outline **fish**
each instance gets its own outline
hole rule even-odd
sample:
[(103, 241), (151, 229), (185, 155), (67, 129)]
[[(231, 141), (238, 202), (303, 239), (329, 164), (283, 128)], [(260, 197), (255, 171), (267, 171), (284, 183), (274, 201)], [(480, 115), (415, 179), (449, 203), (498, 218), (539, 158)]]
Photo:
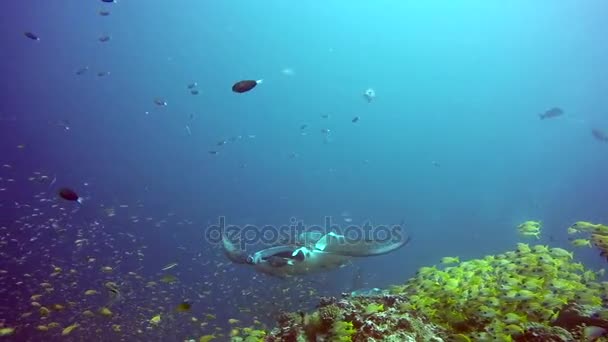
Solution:
[(591, 132), (592, 136), (597, 140), (603, 142), (608, 142), (608, 135), (604, 132), (598, 129), (592, 129)]
[(101, 42), (107, 42), (111, 40), (111, 37), (108, 35), (103, 35), (98, 38), (98, 40)]
[(232, 91), (238, 93), (244, 93), (249, 91), (256, 87), (259, 84), (263, 83), (262, 79), (258, 80), (244, 80), (236, 82), (232, 87)]
[(193, 95), (197, 95), (199, 94), (199, 90), (195, 89), (193, 89), (189, 92)]
[(375, 90), (371, 88), (369, 88), (363, 93), (363, 97), (368, 101), (366, 102), (370, 103), (375, 99), (376, 95)]
[(354, 117), (351, 121), (353, 123), (355, 123), (359, 121), (359, 117), (358, 116)]
[(49, 185), (48, 189), (49, 188), (50, 189), (55, 183), (57, 179), (56, 174), (53, 179)]
[(28, 31), (29, 32), (24, 32), (24, 34), (27, 38), (37, 41), (41, 40), (40, 39), (37, 35), (33, 33)]
[(69, 188), (61, 188), (58, 193), (60, 197), (66, 200), (71, 201), (75, 201), (79, 203), (80, 204), (84, 203), (83, 202), (82, 198), (73, 190)]
[(300, 130), (303, 130), (307, 128), (309, 126), (306, 124), (304, 124), (300, 126)]
[(4, 327), (0, 328), (0, 336), (9, 336), (13, 334), (15, 330), (15, 328), (9, 327)]
[(155, 98), (153, 102), (158, 106), (159, 106), (163, 107), (168, 105), (168, 102), (165, 100), (161, 98)]
[(164, 266), (161, 270), (164, 271), (171, 269), (179, 265), (178, 264), (177, 262), (176, 262), (172, 262), (174, 263), (170, 263)]
[(109, 308), (105, 307), (102, 307), (99, 311), (100, 314), (104, 316), (108, 317), (112, 316), (113, 313), (112, 312)]
[(61, 335), (64, 336), (68, 335), (74, 330), (80, 326), (79, 324), (75, 323), (63, 329)]
[(197, 82), (194, 82), (187, 85), (188, 90), (189, 89), (193, 89), (197, 87)]
[(151, 323), (149, 324), (158, 325), (161, 321), (161, 315), (159, 314), (151, 318), (149, 322)]
[(207, 152), (210, 154), (215, 155), (219, 154), (219, 151), (218, 151), (211, 150)]
[(116, 1), (114, 0), (101, 0), (102, 2), (109, 3), (116, 3)]
[(447, 264), (460, 263), (459, 257), (444, 257), (440, 259), (442, 264)]
[(111, 73), (108, 71), (101, 71), (97, 73), (97, 76), (100, 77), (104, 77), (109, 75)]
[(62, 127), (65, 131), (70, 130), (70, 124), (69, 120), (60, 120), (54, 124), (57, 125), (55, 126)]
[(190, 311), (191, 307), (191, 304), (185, 301), (181, 303), (176, 307), (176, 311), (179, 312), (186, 312)]
[(592, 247), (591, 242), (589, 239), (576, 239), (571, 241), (572, 245), (576, 247), (581, 247), (585, 246)]
[(549, 118), (554, 118), (560, 116), (564, 114), (564, 112), (561, 108), (555, 107), (552, 108), (548, 110), (543, 113), (538, 114), (541, 120), (543, 120)]
[(109, 16), (110, 14), (110, 12), (105, 10), (101, 10), (98, 12), (100, 16)]
[(76, 70), (76, 75), (82, 75), (88, 71), (89, 69), (89, 67), (87, 66), (83, 67), (82, 67)]
[(161, 282), (171, 284), (177, 282), (178, 278), (172, 275), (164, 275), (160, 280)]

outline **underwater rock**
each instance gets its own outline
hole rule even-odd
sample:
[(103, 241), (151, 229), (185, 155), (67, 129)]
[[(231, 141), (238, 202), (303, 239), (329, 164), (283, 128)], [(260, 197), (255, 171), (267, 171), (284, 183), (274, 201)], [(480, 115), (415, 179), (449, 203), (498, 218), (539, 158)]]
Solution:
[(608, 330), (608, 320), (599, 317), (597, 311), (590, 308), (575, 304), (570, 304), (561, 310), (553, 323), (554, 326), (558, 326), (570, 331), (574, 331), (583, 326), (593, 326), (603, 328)]
[(424, 317), (418, 315), (414, 312), (401, 312), (398, 304), (407, 300), (406, 296), (394, 295), (367, 296), (363, 297), (347, 295), (346, 298), (339, 299), (326, 297), (322, 299), (317, 311), (310, 314), (283, 314), (278, 321), (279, 326), (270, 332), (266, 341), (356, 341), (444, 341), (443, 336), (448, 336), (447, 332), (437, 325), (427, 322)]
[(518, 342), (559, 342), (574, 341), (573, 336), (566, 330), (562, 328), (556, 327), (548, 327), (543, 325), (540, 325), (529, 328), (522, 334), (514, 338), (513, 341)]

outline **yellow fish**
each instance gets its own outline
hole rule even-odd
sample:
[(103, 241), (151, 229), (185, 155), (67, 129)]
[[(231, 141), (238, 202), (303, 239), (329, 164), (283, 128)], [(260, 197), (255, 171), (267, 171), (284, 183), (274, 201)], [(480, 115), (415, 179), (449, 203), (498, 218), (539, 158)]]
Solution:
[(575, 247), (580, 247), (585, 246), (592, 247), (591, 244), (590, 240), (586, 239), (576, 239), (572, 241), (572, 245), (577, 246)]
[(154, 325), (158, 325), (161, 321), (161, 315), (159, 314), (151, 318), (149, 322)]
[(62, 335), (64, 336), (69, 334), (74, 330), (79, 327), (79, 324), (75, 323), (67, 327), (62, 330)]
[(444, 264), (449, 264), (458, 263), (460, 262), (459, 257), (444, 257), (441, 259), (441, 263)]

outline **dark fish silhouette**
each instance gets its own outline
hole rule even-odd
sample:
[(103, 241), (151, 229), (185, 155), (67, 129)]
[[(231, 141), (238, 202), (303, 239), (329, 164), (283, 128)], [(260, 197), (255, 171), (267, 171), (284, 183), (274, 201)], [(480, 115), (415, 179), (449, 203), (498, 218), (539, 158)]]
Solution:
[(560, 116), (564, 114), (564, 112), (561, 108), (555, 107), (552, 108), (548, 110), (543, 113), (539, 114), (539, 116), (541, 120), (549, 118), (552, 118)]
[(354, 123), (355, 123), (359, 121), (359, 117), (357, 117), (359, 116), (355, 117), (351, 120), (353, 124)]
[(191, 307), (191, 304), (185, 301), (181, 303), (176, 307), (176, 311), (179, 312), (186, 312), (190, 311)]
[(110, 12), (109, 11), (101, 10), (99, 12), (100, 17), (101, 16), (109, 16), (110, 14)]
[(70, 201), (75, 201), (81, 204), (82, 204), (82, 200), (74, 190), (67, 188), (61, 188), (59, 191), (59, 196), (64, 199)]
[(103, 35), (98, 38), (98, 40), (101, 42), (106, 42), (110, 41), (111, 37), (108, 35)]
[(109, 3), (114, 3), (117, 1), (113, 0), (101, 0), (102, 2)]
[(79, 68), (76, 72), (76, 75), (82, 75), (88, 71), (89, 70), (88, 66), (87, 66)]
[(168, 103), (165, 99), (161, 98), (156, 98), (155, 97), (154, 102), (157, 106), (163, 107), (168, 105)]
[(24, 35), (28, 38), (34, 40), (39, 41), (40, 39), (37, 35), (31, 32), (24, 32)]
[(598, 129), (592, 129), (591, 132), (594, 138), (599, 141), (604, 142), (608, 142), (608, 135), (604, 132)]
[(251, 90), (257, 86), (257, 84), (259, 84), (263, 82), (263, 80), (241, 80), (243, 81), (236, 82), (232, 87), (232, 91), (238, 93), (242, 93), (247, 92)]

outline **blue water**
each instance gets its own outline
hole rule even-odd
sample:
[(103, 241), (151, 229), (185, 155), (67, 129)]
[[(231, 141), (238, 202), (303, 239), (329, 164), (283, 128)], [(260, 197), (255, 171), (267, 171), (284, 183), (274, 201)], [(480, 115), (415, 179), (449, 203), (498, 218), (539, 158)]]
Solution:
[[(310, 310), (322, 294), (335, 296), (353, 289), (353, 274), (361, 272), (363, 279), (356, 284), (377, 288), (404, 281), (422, 266), (437, 264), (442, 256), (473, 258), (508, 250), (521, 240), (515, 226), (526, 220), (543, 220), (540, 243), (570, 248), (566, 228), (578, 219), (606, 223), (608, 144), (592, 138), (591, 129), (608, 131), (606, 15), (608, 4), (603, 1), (573, 2), (405, 2), (169, 1), (63, 1), (17, 1), (0, 14), (0, 164), (10, 165), (0, 170), (0, 220), (2, 248), (0, 318), (9, 327), (16, 327), (15, 340), (61, 339), (61, 331), (38, 332), (34, 326), (56, 321), (63, 327), (80, 322), (70, 337), (76, 340), (98, 336), (108, 339), (181, 341), (207, 334), (230, 331), (229, 317), (239, 319), (241, 327), (253, 324), (254, 316), (270, 328), (278, 311)], [(222, 215), (235, 224), (284, 225), (294, 217), (308, 224), (321, 224), (327, 215), (340, 222), (391, 224), (404, 220), (413, 240), (406, 247), (388, 255), (354, 260), (352, 265), (316, 276), (282, 280), (259, 274), (247, 266), (231, 265), (219, 246), (204, 239), (205, 232)], [(31, 305), (30, 295), (43, 292), (38, 283), (52, 282), (56, 290), (40, 299), (42, 305), (78, 303), (45, 319)], [(118, 281), (126, 293), (121, 300), (108, 304), (105, 292), (96, 302), (81, 295), (88, 288), (102, 290), (106, 281)], [(594, 270), (605, 266), (596, 249), (581, 249), (575, 255)], [(60, 186), (72, 187), (85, 199), (82, 206), (57, 199)], [(239, 79), (265, 80), (249, 93), (235, 94), (229, 88)], [(115, 316), (83, 318), (82, 311), (109, 305)], [(180, 264), (169, 273), (177, 276), (178, 283), (163, 284), (161, 268), (172, 261)], [(542, 120), (537, 115), (552, 107), (564, 108), (564, 116)], [(187, 299), (194, 305), (190, 313), (175, 313), (174, 306)], [(52, 265), (78, 273), (51, 277)], [(378, 96), (369, 104), (361, 94), (371, 86)], [(48, 227), (56, 219), (67, 229), (58, 233)], [(148, 320), (161, 312), (163, 322), (151, 327)], [(109, 275), (98, 270), (104, 265), (119, 266)], [(74, 239), (89, 238), (89, 244), (77, 249)], [(200, 94), (193, 96), (187, 86), (195, 81)], [(38, 42), (23, 36), (27, 30), (41, 37)], [(30, 181), (36, 171), (49, 178)], [(121, 332), (108, 331), (112, 324), (121, 324)], [(97, 39), (104, 34), (112, 38), (104, 44)], [(96, 13), (102, 9), (112, 12), (107, 18)], [(156, 106), (155, 99), (167, 100), (167, 106)], [(154, 288), (143, 288), (148, 281), (158, 282)], [(205, 321), (205, 313), (218, 315)]]

